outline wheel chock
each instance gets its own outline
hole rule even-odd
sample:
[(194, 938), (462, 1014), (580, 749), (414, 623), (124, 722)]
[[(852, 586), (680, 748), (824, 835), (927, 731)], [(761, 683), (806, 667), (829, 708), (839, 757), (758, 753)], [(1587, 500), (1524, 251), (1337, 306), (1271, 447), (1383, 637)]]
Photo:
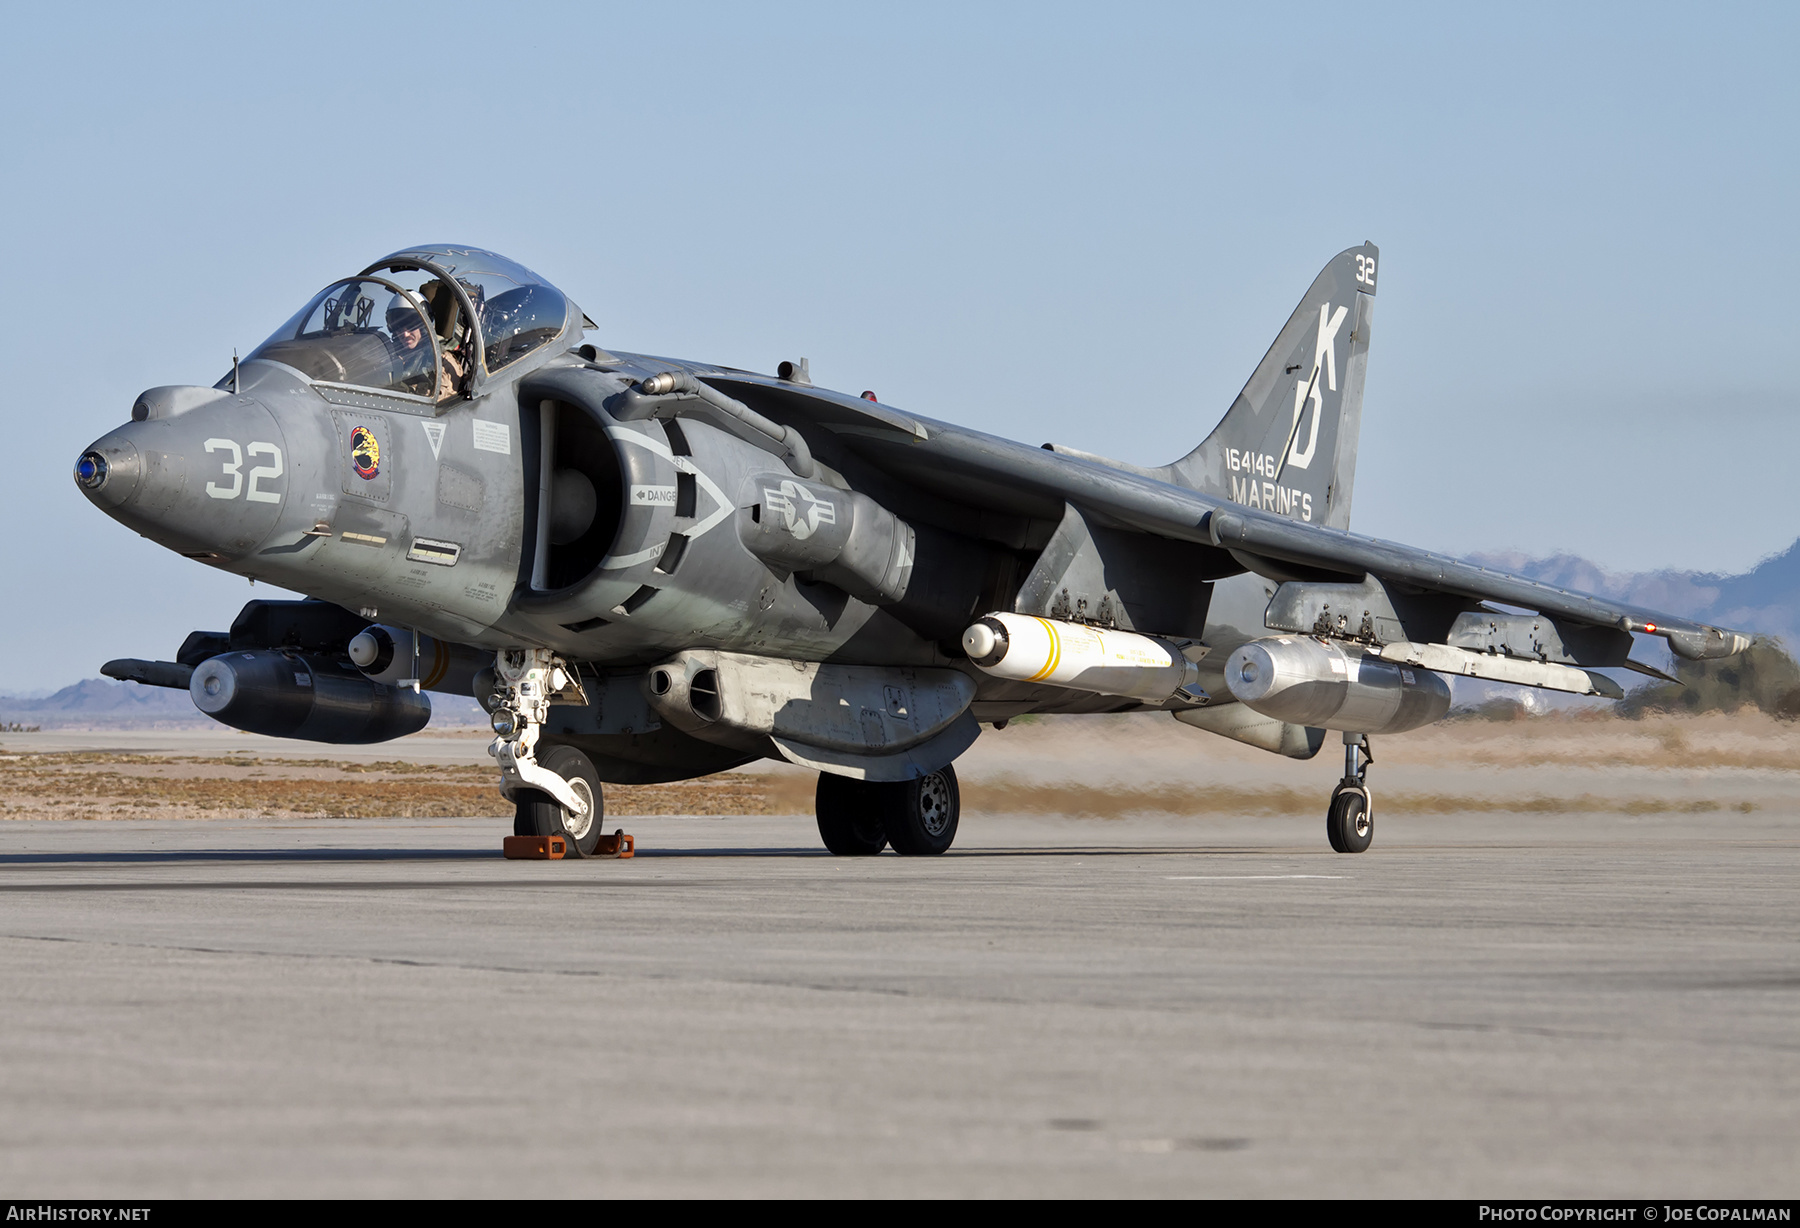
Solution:
[(633, 836), (618, 829), (611, 835), (601, 835), (592, 856), (597, 857), (608, 857), (627, 859), (634, 857), (635, 845)]
[(503, 838), (503, 856), (507, 859), (564, 859), (567, 851), (566, 838), (560, 835), (546, 836), (520, 836), (514, 835)]

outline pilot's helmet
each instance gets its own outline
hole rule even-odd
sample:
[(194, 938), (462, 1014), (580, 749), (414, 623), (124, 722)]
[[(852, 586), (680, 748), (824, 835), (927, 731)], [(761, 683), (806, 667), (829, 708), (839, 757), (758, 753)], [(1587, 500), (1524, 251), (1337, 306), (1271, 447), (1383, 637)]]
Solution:
[(404, 296), (395, 293), (386, 310), (386, 323), (389, 333), (396, 333), (402, 329), (424, 329), (424, 320), (418, 308)]

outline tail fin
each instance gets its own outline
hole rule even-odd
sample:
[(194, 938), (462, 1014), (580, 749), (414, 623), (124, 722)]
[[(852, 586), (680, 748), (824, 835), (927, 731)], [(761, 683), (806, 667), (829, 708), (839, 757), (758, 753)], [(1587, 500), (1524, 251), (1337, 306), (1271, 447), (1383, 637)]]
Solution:
[(1377, 267), (1377, 247), (1369, 243), (1340, 253), (1322, 270), (1224, 418), (1198, 448), (1166, 469), (1170, 480), (1182, 486), (1299, 519), (1339, 528), (1348, 527)]

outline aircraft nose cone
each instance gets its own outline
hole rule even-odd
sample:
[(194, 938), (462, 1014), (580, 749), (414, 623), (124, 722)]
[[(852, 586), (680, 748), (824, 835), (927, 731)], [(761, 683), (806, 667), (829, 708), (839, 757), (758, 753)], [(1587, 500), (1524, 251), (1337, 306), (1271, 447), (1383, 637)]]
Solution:
[(124, 423), (90, 445), (76, 460), (73, 477), (85, 496), (103, 512), (138, 533), (177, 552), (222, 566), (250, 555), (273, 531), (288, 500), (288, 474), (296, 467), (278, 423), (265, 404), (255, 398), (220, 396), (181, 412)]
[(98, 441), (81, 455), (76, 462), (73, 475), (77, 485), (90, 500), (104, 509), (119, 508), (137, 493), (143, 477), (142, 457), (135, 445), (121, 432), (116, 431)]

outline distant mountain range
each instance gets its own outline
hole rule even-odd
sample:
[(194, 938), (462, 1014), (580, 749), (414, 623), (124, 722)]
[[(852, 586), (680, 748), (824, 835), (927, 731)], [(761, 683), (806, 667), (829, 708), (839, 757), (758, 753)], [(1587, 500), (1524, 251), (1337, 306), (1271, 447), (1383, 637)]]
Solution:
[[(1565, 554), (1533, 559), (1520, 552), (1495, 552), (1472, 555), (1473, 561), (1563, 587), (1611, 597), (1661, 611), (1784, 640), (1790, 652), (1800, 649), (1800, 543), (1799, 539), (1785, 551), (1762, 561), (1748, 573), (1729, 575), (1669, 570), (1634, 573), (1611, 572), (1577, 556)], [(11, 723), (57, 727), (155, 728), (206, 727), (213, 722), (196, 709), (184, 691), (97, 679), (87, 679), (42, 698), (0, 696), (0, 726)], [(485, 715), (472, 699), (433, 693), (433, 727), (485, 726)], [(1512, 688), (1471, 687), (1465, 679), (1458, 686), (1459, 707), (1493, 693), (1516, 694)]]
[(1800, 543), (1799, 539), (1783, 552), (1765, 559), (1749, 572), (1733, 575), (1669, 570), (1616, 574), (1571, 554), (1531, 559), (1518, 551), (1472, 555), (1475, 562), (1563, 587), (1614, 598), (1668, 613), (1784, 640), (1789, 652), (1800, 650)]

